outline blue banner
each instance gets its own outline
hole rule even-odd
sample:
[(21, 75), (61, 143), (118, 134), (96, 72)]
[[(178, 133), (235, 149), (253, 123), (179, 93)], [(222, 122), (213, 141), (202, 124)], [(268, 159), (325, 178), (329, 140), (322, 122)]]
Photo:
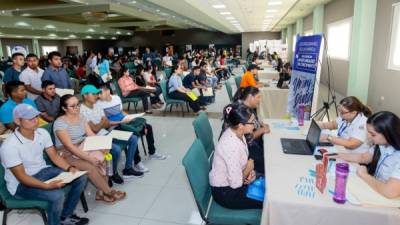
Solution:
[(299, 104), (304, 104), (306, 107), (305, 119), (308, 120), (310, 119), (310, 113), (313, 103), (315, 82), (316, 80), (318, 69), (322, 38), (322, 35), (315, 35), (311, 36), (298, 36), (295, 49), (290, 86), (288, 102), (288, 112), (294, 115), (297, 115), (297, 108)]

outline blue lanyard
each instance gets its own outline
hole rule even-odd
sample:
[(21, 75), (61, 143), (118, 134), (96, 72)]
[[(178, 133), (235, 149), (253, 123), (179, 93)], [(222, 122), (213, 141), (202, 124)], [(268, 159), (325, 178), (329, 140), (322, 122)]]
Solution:
[(343, 122), (338, 131), (338, 136), (341, 137), (343, 133), (346, 129), (348, 127), (347, 122)]
[(390, 155), (391, 154), (385, 154), (385, 155), (381, 161), (377, 166), (376, 172), (375, 173), (375, 177), (377, 177), (381, 168), (381, 167), (384, 162)]

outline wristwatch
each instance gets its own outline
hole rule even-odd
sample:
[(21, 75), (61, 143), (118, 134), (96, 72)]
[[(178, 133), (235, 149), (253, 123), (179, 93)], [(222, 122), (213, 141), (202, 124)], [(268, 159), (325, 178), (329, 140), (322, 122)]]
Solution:
[(333, 137), (330, 135), (328, 135), (327, 138), (328, 141), (331, 142), (332, 142)]

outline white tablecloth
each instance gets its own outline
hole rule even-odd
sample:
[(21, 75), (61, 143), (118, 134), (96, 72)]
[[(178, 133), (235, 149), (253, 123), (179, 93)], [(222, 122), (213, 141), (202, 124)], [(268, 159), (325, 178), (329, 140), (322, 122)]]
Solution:
[[(287, 115), (287, 111), (288, 97), (289, 89), (281, 89), (276, 87), (276, 82), (272, 82), (269, 80), (270, 87), (265, 87), (260, 89), (261, 95), (261, 102), (260, 106), (258, 110), (259, 114), (259, 117), (263, 119), (268, 118), (272, 118), (281, 119)], [(265, 82), (267, 80), (260, 80), (261, 82)]]
[(264, 137), (266, 178), (267, 193), (264, 203), (262, 225), (378, 225), (400, 225), (400, 209), (376, 208), (368, 208), (359, 206), (355, 206), (348, 203), (343, 205), (335, 203), (332, 199), (332, 195), (328, 193), (328, 190), (333, 188), (334, 183), (333, 178), (328, 178), (328, 184), (324, 194), (316, 193), (315, 198), (310, 198), (299, 196), (295, 190), (295, 186), (298, 182), (300, 177), (304, 176), (308, 176), (308, 170), (315, 167), (316, 161), (313, 156), (289, 155), (283, 153), (280, 140), (281, 137), (290, 138), (300, 138), (304, 139), (307, 129), (304, 127), (299, 131), (288, 130), (287, 128), (275, 128), (278, 123), (288, 123), (288, 120), (264, 120), (271, 126), (271, 133)]

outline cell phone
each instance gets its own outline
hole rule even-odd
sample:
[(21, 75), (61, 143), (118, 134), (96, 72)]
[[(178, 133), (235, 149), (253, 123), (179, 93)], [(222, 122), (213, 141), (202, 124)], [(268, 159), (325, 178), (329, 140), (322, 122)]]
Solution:
[(330, 147), (334, 146), (332, 143), (328, 142), (322, 142), (318, 143), (318, 146), (325, 147)]
[(321, 155), (314, 155), (315, 159), (318, 160), (322, 160), (323, 156)]

